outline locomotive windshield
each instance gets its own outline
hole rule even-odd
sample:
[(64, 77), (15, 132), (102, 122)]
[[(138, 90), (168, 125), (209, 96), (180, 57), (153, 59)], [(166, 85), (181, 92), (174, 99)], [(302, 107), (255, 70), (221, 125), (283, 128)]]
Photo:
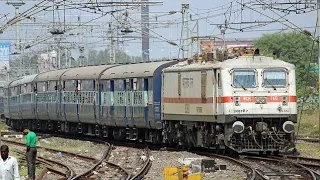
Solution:
[(263, 74), (264, 80), (264, 86), (268, 88), (273, 87), (285, 87), (286, 85), (286, 73), (283, 69), (279, 69), (277, 70), (265, 70)]
[(252, 88), (256, 86), (255, 70), (236, 70), (234, 71), (233, 72), (233, 84), (235, 88), (244, 88), (242, 89), (246, 90), (246, 88)]

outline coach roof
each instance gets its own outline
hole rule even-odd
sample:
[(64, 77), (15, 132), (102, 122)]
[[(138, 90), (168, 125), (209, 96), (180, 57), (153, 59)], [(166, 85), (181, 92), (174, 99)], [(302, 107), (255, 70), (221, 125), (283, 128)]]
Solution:
[(29, 83), (31, 83), (35, 78), (38, 74), (36, 74), (32, 75), (24, 76), (11, 82), (9, 85), (9, 87), (13, 87), (24, 84)]
[(104, 71), (109, 68), (111, 68), (115, 66), (119, 66), (116, 64), (112, 64), (114, 65), (108, 65), (92, 66), (80, 67), (76, 68), (72, 68), (64, 73), (61, 78), (63, 80), (73, 80), (90, 79), (98, 79), (103, 71)]
[(273, 57), (259, 56), (243, 56), (241, 57), (235, 58), (226, 60), (220, 63), (220, 66), (223, 68), (247, 68), (245, 67), (252, 68), (259, 68), (278, 67), (284, 67), (293, 69), (296, 67), (292, 64), (278, 59), (271, 58)]
[(153, 76), (154, 72), (161, 66), (167, 64), (171, 64), (174, 62), (178, 62), (176, 61), (158, 61), (154, 62), (141, 63), (133, 64), (127, 64), (115, 67), (108, 69), (102, 74), (101, 79), (114, 79), (125, 78), (144, 77), (148, 77)]
[(277, 59), (273, 59), (272, 57), (260, 56), (244, 56), (235, 58), (231, 59), (227, 59), (227, 60), (221, 62), (215, 61), (202, 62), (202, 63), (199, 62), (188, 64), (187, 61), (183, 62), (181, 62), (173, 66), (169, 67), (164, 70), (164, 72), (170, 72), (187, 71), (206, 70), (218, 68), (258, 68), (279, 67), (284, 67), (292, 69), (296, 68), (295, 67), (294, 65), (284, 61)]
[(44, 72), (38, 75), (34, 80), (35, 82), (52, 81), (56, 81), (60, 79), (61, 75), (65, 72), (69, 70), (70, 69), (59, 69), (61, 70), (56, 70)]

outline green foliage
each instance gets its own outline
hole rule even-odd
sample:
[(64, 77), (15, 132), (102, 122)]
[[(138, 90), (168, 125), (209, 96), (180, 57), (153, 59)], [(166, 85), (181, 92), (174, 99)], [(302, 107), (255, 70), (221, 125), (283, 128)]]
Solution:
[[(108, 63), (110, 58), (110, 54), (108, 50), (106, 49), (104, 50), (99, 51), (93, 50), (89, 50), (88, 54), (87, 55), (87, 62), (84, 63), (84, 65), (97, 65), (106, 64)], [(124, 52), (122, 51), (118, 51), (115, 55), (115, 59), (116, 63), (126, 63), (131, 62), (131, 63), (135, 62), (139, 62), (141, 61), (141, 57), (130, 56)]]
[(317, 62), (318, 50), (318, 46), (315, 42), (313, 46), (313, 41), (310, 37), (300, 33), (294, 32), (288, 33), (265, 34), (254, 42), (254, 45), (259, 48), (261, 53), (266, 56), (274, 56), (278, 55), (278, 59), (280, 59), (293, 64), (296, 66), (296, 72), (297, 94), (300, 97), (308, 97), (313, 94), (317, 92), (317, 73), (307, 71), (310, 64)]

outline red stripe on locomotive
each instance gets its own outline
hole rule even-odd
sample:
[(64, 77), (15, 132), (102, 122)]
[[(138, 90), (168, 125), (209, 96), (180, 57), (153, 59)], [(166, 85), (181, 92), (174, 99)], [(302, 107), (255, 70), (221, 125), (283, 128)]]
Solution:
[[(172, 98), (164, 97), (163, 100), (164, 103), (180, 103), (197, 104), (202, 103), (204, 104), (209, 103), (213, 103), (213, 99), (212, 97), (208, 98)], [(230, 96), (225, 96), (221, 97), (217, 97), (216, 100), (217, 103), (233, 103), (234, 101), (234, 97)], [(255, 97), (253, 96), (240, 96), (240, 100), (239, 98), (240, 103), (255, 103)], [(270, 102), (282, 102), (282, 96), (267, 96), (267, 103)], [(297, 102), (297, 100), (296, 96), (288, 96), (288, 102)]]

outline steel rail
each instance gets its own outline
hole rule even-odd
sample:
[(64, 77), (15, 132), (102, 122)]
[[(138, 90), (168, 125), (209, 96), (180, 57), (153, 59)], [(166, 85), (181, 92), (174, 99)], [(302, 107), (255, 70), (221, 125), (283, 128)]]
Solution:
[[(70, 167), (59, 162), (54, 161), (43, 157), (37, 157), (35, 161), (44, 166), (44, 168), (40, 174), (37, 179), (41, 180), (48, 171), (50, 171), (56, 174), (64, 177), (70, 180), (70, 178), (74, 176), (74, 172)], [(66, 169), (67, 169), (68, 173), (63, 172), (57, 169), (53, 168), (54, 164), (58, 164), (57, 165), (62, 167)], [(14, 152), (15, 152), (19, 155), (26, 155), (20, 151), (15, 150)], [(20, 157), (19, 159), (23, 161), (27, 162), (25, 157)]]
[(147, 159), (143, 166), (138, 173), (133, 176), (134, 177), (129, 178), (129, 180), (142, 179), (148, 172), (152, 165), (152, 161), (150, 159), (151, 153), (149, 148), (146, 148), (145, 151), (146, 151)]
[[(111, 151), (113, 146), (111, 144), (107, 143), (107, 148), (104, 153), (100, 160), (95, 164), (88, 170), (87, 171), (72, 178), (71, 180), (75, 180), (83, 178), (85, 178), (92, 175), (93, 171), (104, 161), (109, 158)], [(116, 166), (118, 165), (113, 164)]]
[(220, 155), (215, 154), (206, 152), (193, 151), (193, 153), (194, 153), (205, 156), (212, 158), (217, 158), (226, 160), (234, 163), (235, 164), (239, 165), (249, 170), (250, 172), (247, 173), (247, 180), (251, 180), (260, 179), (267, 180), (267, 178), (262, 175), (259, 171), (247, 164), (234, 158), (228, 156)]
[(284, 158), (277, 157), (267, 158), (251, 156), (240, 156), (243, 158), (255, 160), (266, 161), (276, 162), (278, 163), (284, 161), (288, 162), (299, 168), (303, 169), (305, 171), (310, 175), (311, 175), (312, 179), (316, 180), (317, 179), (314, 173), (314, 171), (300, 164), (290, 160), (288, 160)]
[[(54, 149), (45, 147), (37, 146), (37, 148), (40, 148), (45, 150), (48, 151), (56, 153), (60, 152), (69, 156), (78, 158), (84, 160), (89, 161), (87, 160), (91, 161), (95, 161), (94, 162), (98, 161), (98, 160), (92, 157), (80, 155), (78, 154), (66, 151)], [(20, 146), (25, 147), (25, 144), (23, 143), (18, 142), (9, 140), (2, 139), (0, 139), (4, 142)]]
[[(312, 169), (318, 169), (319, 171), (320, 167), (320, 159), (316, 158), (312, 158), (300, 156), (296, 156), (286, 155), (285, 156), (281, 157), (287, 160), (293, 161), (301, 165), (309, 168), (316, 176), (320, 177), (320, 173), (317, 171), (316, 171)], [(301, 161), (305, 161), (306, 162), (301, 162)], [(279, 158), (278, 156), (277, 158)], [(310, 162), (307, 162), (308, 161)]]

